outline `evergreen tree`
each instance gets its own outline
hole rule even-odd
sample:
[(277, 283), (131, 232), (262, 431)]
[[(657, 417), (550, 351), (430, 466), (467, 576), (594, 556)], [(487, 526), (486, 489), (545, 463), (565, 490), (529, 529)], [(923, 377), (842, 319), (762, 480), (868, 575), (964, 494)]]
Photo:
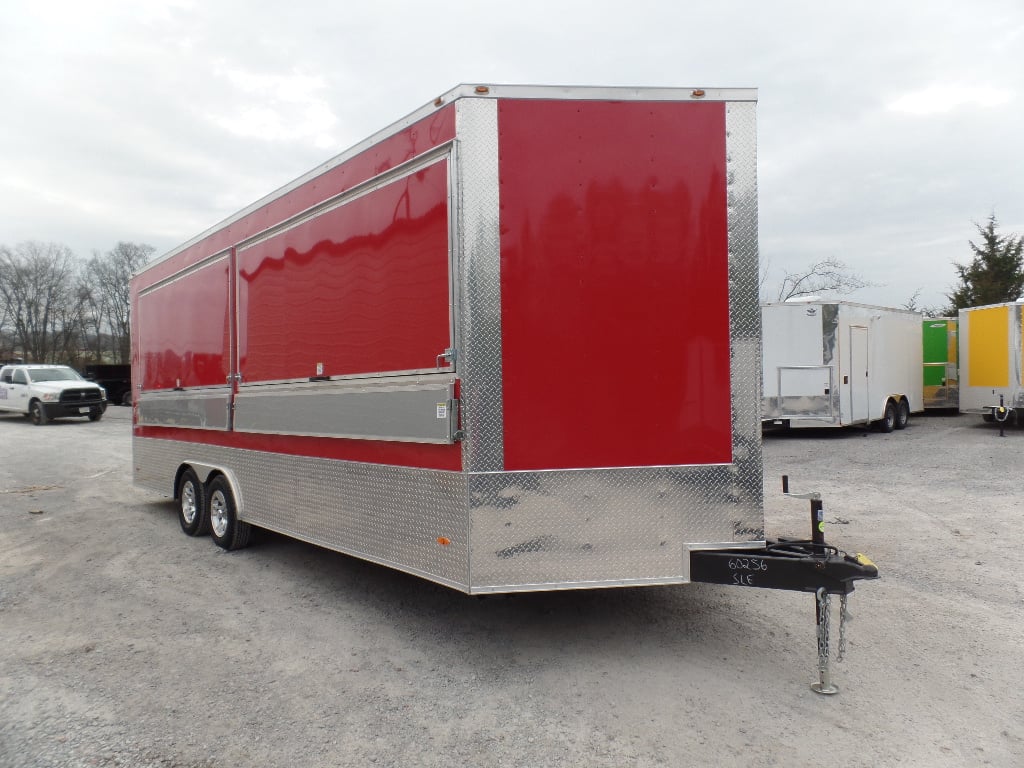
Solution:
[(959, 283), (947, 297), (951, 303), (951, 314), (955, 315), (957, 309), (1014, 301), (1024, 296), (1024, 235), (1000, 235), (996, 232), (998, 223), (994, 213), (989, 216), (986, 226), (975, 224), (981, 237), (980, 244), (968, 241), (975, 256), (968, 265), (954, 264), (959, 277)]

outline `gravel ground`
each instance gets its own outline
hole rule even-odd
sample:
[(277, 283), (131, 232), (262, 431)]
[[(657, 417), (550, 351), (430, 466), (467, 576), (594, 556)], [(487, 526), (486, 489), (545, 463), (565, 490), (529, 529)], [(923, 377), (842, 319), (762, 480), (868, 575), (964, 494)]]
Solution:
[(0, 416), (0, 767), (225, 768), (239, 766), (796, 766), (842, 763), (877, 766), (1024, 766), (1024, 695), (1021, 485), (1024, 430), (999, 431), (969, 415), (918, 416), (906, 431), (885, 435), (853, 429), (767, 435), (764, 442), (768, 535), (808, 535), (808, 502), (782, 498), (777, 476), (790, 473), (794, 489), (823, 493), (829, 542), (871, 555), (883, 579), (860, 585), (851, 599), (848, 658), (833, 670), (839, 696), (816, 696), (807, 685), (816, 679), (813, 600), (809, 595), (702, 585), (474, 598), (401, 574), (268, 533), (249, 549), (225, 554), (208, 540), (182, 536), (172, 503), (130, 485), (130, 409), (112, 407), (100, 423), (66, 420), (39, 428), (16, 416)]

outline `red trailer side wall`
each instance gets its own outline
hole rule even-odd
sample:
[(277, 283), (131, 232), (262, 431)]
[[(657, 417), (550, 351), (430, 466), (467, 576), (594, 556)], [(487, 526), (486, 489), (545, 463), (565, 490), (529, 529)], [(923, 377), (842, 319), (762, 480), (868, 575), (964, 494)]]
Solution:
[(176, 387), (205, 387), (226, 385), (230, 367), (230, 346), (229, 259), (223, 258), (186, 274), (139, 298), (135, 323), (142, 352), (139, 362), (141, 370), (132, 371), (145, 391), (172, 389)]
[[(368, 214), (362, 198), (238, 253), (240, 317), (244, 325), (241, 367), (245, 382), (314, 376), (311, 366), (324, 361), (324, 375), (385, 372), (436, 366), (436, 357), (450, 344), (448, 248), (447, 163), (441, 162), (366, 195), (375, 202), (395, 203), (385, 222)], [(229, 336), (225, 331), (227, 298), (220, 275), (210, 286), (201, 280), (210, 266), (172, 281), (140, 298), (140, 292), (354, 187), (455, 138), (455, 109), (449, 104), (236, 220), (141, 273), (132, 282), (134, 316), (142, 320), (131, 331), (137, 335), (134, 375), (146, 370), (145, 391), (184, 387), (224, 385), (229, 371)], [(456, 471), (462, 468), (461, 446), (334, 438), (254, 434), (134, 424), (134, 435), (304, 456)], [(385, 314), (368, 294), (385, 287), (385, 305), (406, 304), (410, 290), (426, 289), (432, 300)], [(391, 334), (390, 346), (351, 334), (336, 348), (338, 323), (358, 322), (363, 312), (361, 331)], [(358, 284), (337, 302), (324, 300), (325, 282), (354, 275)], [(266, 303), (286, 271), (299, 285), (288, 284), (284, 302)], [(397, 255), (377, 259), (385, 242)], [(409, 268), (415, 287), (397, 274)], [(226, 259), (216, 269), (227, 269)]]
[(499, 134), (502, 342), (505, 468), (511, 470), (725, 463), (731, 461), (730, 356), (724, 104), (720, 103), (547, 101), (508, 100), (499, 102)]
[(171, 275), (183, 268), (235, 245), (332, 197), (343, 193), (362, 183), (455, 138), (455, 108), (449, 104), (429, 116), (376, 143), (345, 161), (262, 206), (236, 221), (220, 228), (167, 261), (149, 268), (145, 274), (145, 284), (150, 284)]
[(326, 375), (377, 374), (435, 368), (437, 359), (451, 344), (448, 206), (448, 163), (441, 161), (267, 239), (238, 253), (239, 366), (245, 383)]

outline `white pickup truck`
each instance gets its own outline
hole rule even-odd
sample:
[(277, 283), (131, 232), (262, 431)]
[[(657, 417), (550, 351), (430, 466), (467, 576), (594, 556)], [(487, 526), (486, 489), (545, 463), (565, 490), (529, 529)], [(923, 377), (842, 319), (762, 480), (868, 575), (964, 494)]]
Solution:
[(74, 369), (63, 365), (18, 364), (3, 366), (0, 370), (0, 412), (18, 412), (29, 418), (37, 425), (44, 425), (51, 419), (60, 417), (85, 416), (92, 422), (101, 418), (107, 407), (106, 393), (103, 388), (82, 378)]

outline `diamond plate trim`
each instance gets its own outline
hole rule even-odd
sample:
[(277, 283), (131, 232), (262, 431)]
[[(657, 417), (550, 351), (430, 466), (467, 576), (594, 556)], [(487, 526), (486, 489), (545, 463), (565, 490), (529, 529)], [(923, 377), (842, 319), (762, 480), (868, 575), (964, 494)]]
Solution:
[(734, 485), (739, 496), (738, 504), (747, 519), (741, 528), (750, 533), (742, 539), (764, 539), (763, 483), (761, 435), (761, 319), (759, 297), (756, 119), (756, 102), (733, 102), (726, 105), (726, 145), (730, 298), (733, 455)]
[(457, 232), (457, 266), (459, 298), (458, 343), (461, 350), (458, 368), (461, 379), (462, 412), (465, 435), (463, 461), (468, 471), (498, 471), (504, 468), (503, 403), (501, 329), (498, 138), (496, 100), (467, 98), (457, 102), (456, 124)]

